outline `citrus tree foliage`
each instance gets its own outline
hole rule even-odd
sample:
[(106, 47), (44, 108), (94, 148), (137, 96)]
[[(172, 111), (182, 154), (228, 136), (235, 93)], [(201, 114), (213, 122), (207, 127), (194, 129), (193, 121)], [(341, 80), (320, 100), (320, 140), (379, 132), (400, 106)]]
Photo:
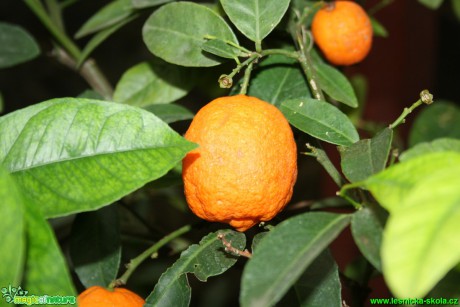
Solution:
[[(415, 107), (433, 103), (432, 96), (426, 90), (390, 124), (370, 134), (363, 134), (360, 126), (366, 82), (361, 78), (350, 79), (341, 69), (327, 62), (312, 40), (310, 27), (313, 16), (325, 4), (320, 1), (294, 0), (225, 0), (206, 2), (155, 0), (113, 0), (88, 15), (74, 34), (65, 32), (63, 12), (71, 13), (76, 1), (25, 0), (23, 6), (31, 11), (50, 33), (49, 46), (62, 62), (78, 71), (91, 88), (77, 97), (57, 98), (35, 103), (0, 117), (0, 197), (2, 201), (1, 246), (0, 305), (22, 295), (74, 295), (91, 286), (124, 286), (137, 290), (146, 300), (145, 306), (188, 306), (197, 302), (214, 306), (229, 304), (245, 306), (344, 306), (341, 288), (353, 285), (354, 302), (366, 304), (370, 276), (382, 276), (393, 296), (399, 298), (420, 298), (431, 295), (454, 297), (459, 295), (460, 227), (460, 109), (452, 102), (434, 100), (434, 105), (422, 107), (409, 134), (409, 148), (399, 148), (400, 155), (395, 155), (397, 128)], [(323, 167), (337, 185), (338, 197), (316, 200), (310, 207), (301, 206), (245, 233), (236, 232), (223, 225), (196, 221), (187, 207), (181, 189), (181, 161), (188, 152), (199, 146), (182, 138), (183, 127), (169, 124), (192, 119), (194, 114), (184, 103), (200, 97), (213, 97), (240, 93), (258, 97), (278, 107), (292, 126), (298, 142), (299, 160), (313, 159)], [(148, 59), (140, 58), (119, 77), (114, 90), (92, 57), (93, 51), (135, 19), (142, 26), (137, 28), (138, 44), (150, 52)], [(0, 69), (12, 69), (41, 55), (36, 40), (21, 26), (0, 21)], [(348, 228), (361, 255), (362, 270), (352, 264), (345, 270), (339, 267), (328, 247)], [(370, 16), (375, 36), (389, 36), (388, 31), (374, 16)], [(340, 158), (340, 163), (333, 164), (321, 143), (328, 143)], [(418, 1), (427, 7), (436, 10), (444, 1)], [(458, 1), (450, 1), (455, 15), (460, 13)], [(0, 95), (1, 110), (9, 102)], [(198, 108), (208, 101), (199, 101)]]

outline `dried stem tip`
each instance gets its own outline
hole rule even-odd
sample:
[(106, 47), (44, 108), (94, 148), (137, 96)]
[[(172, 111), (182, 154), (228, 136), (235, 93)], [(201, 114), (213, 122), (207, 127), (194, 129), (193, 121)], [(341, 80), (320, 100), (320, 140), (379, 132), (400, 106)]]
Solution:
[(223, 245), (225, 246), (225, 251), (236, 255), (245, 257), (250, 258), (252, 257), (252, 255), (247, 249), (242, 251), (236, 248), (231, 245), (231, 240), (230, 242), (226, 240), (224, 235), (221, 233), (220, 232), (217, 236), (219, 240), (221, 240)]

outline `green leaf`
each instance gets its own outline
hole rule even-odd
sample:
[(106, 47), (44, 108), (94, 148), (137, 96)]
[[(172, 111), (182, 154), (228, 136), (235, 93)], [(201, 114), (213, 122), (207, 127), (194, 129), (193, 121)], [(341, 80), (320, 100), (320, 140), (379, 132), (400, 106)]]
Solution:
[(345, 200), (341, 197), (330, 197), (328, 198), (324, 198), (320, 200), (316, 201), (313, 202), (309, 208), (312, 210), (321, 210), (327, 208), (341, 208), (350, 206), (350, 203)]
[(439, 152), (424, 155), (393, 166), (367, 179), (363, 184), (371, 191), (374, 196), (390, 213), (394, 210), (398, 210), (402, 208), (403, 200), (410, 195), (413, 188), (418, 184), (427, 178), (433, 176), (438, 172), (450, 167), (455, 167), (460, 161), (460, 157), (458, 153), (452, 152)]
[(269, 231), (267, 231), (259, 233), (254, 236), (252, 241), (251, 248), (252, 252), (254, 252), (254, 251), (263, 238), (265, 238)]
[(180, 257), (160, 278), (152, 293), (147, 297), (145, 306), (149, 307), (156, 306), (189, 306), (191, 290), (188, 285), (186, 273), (192, 273), (201, 281), (206, 281), (208, 277), (221, 274), (227, 270), (236, 263), (238, 257), (231, 255), (225, 251), (222, 243), (217, 237), (219, 233), (224, 234), (226, 240), (232, 243), (232, 246), (238, 249), (244, 249), (245, 243), (245, 237), (243, 233), (227, 230), (214, 233), (210, 233), (201, 240), (199, 244), (192, 245), (182, 253)]
[(418, 143), (433, 141), (433, 140), (444, 137), (460, 139), (460, 125), (458, 124), (460, 121), (460, 109), (455, 104), (444, 101), (437, 101), (434, 104), (427, 107), (420, 112), (415, 120), (410, 132), (409, 139), (409, 145), (411, 147)]
[(103, 100), (103, 96), (101, 95), (97, 92), (93, 90), (89, 89), (87, 89), (78, 95), (77, 98), (84, 98), (96, 100)]
[(410, 149), (403, 152), (399, 157), (399, 161), (404, 161), (429, 153), (447, 151), (453, 151), (460, 152), (460, 140), (458, 139), (445, 138), (441, 138), (435, 140), (431, 142), (420, 143), (416, 145)]
[(22, 27), (4, 22), (0, 22), (0, 68), (7, 68), (30, 60), (38, 56), (40, 53), (39, 47), (32, 36), (26, 31)]
[(0, 162), (14, 177), (30, 198), (40, 205), (39, 210), (47, 217), (66, 215), (71, 213), (92, 210), (102, 207), (139, 188), (148, 182), (159, 178), (180, 161), (195, 145), (185, 140), (151, 113), (138, 108), (109, 102), (72, 98), (63, 98), (43, 102), (7, 115), (0, 119), (0, 131), (2, 138), (0, 145)]
[(320, 88), (327, 94), (332, 98), (336, 100), (349, 106), (354, 108), (358, 106), (358, 101), (351, 84), (345, 76), (338, 70), (332, 66), (326, 63), (317, 60), (314, 64), (315, 69)]
[(455, 0), (451, 0), (452, 9), (458, 21), (460, 21), (460, 2)]
[(334, 106), (324, 101), (306, 98), (307, 99), (294, 99), (283, 102), (280, 109), (292, 125), (304, 132), (324, 141), (334, 144), (347, 146), (359, 141), (359, 136), (355, 128), (346, 115)]
[(294, 285), (290, 293), (295, 294), (295, 300), (288, 302), (286, 297), (280, 302), (279, 306), (323, 307), (325, 306), (332, 307), (342, 307), (341, 290), (341, 285), (338, 271), (338, 267), (334, 259), (327, 248), (311, 263), (311, 264), (303, 274), (302, 274)]
[(382, 234), (384, 225), (384, 221), (381, 221), (375, 211), (376, 209), (372, 209), (368, 207), (364, 207), (353, 214), (351, 224), (351, 229), (354, 240), (361, 252), (366, 258), (377, 270), (382, 271), (381, 264), (380, 250), (382, 238)]
[(131, 3), (133, 7), (139, 9), (156, 6), (166, 3), (174, 1), (175, 0), (131, 0)]
[(260, 43), (276, 26), (279, 23), (289, 7), (290, 0), (220, 0), (222, 7), (234, 25), (247, 37), (256, 43)]
[(385, 228), (381, 252), (383, 272), (391, 291), (398, 297), (424, 297), (444, 275), (460, 261), (460, 245), (458, 245), (458, 233), (460, 233), (460, 192), (458, 188), (460, 184), (460, 153), (450, 152), (426, 154), (395, 166), (368, 179), (364, 184), (386, 209), (390, 211), (390, 217)]
[(255, 69), (252, 77), (248, 93), (248, 95), (257, 97), (263, 100), (271, 103), (278, 107), (280, 106), (283, 101), (296, 98), (299, 99), (310, 98), (312, 97), (306, 80), (301, 70), (296, 61), (281, 55), (274, 55), (268, 57)]
[(208, 40), (201, 46), (203, 50), (207, 52), (215, 55), (221, 57), (231, 59), (237, 58), (240, 54), (241, 52), (239, 49), (228, 44), (224, 41), (219, 39), (211, 39), (209, 40)]
[(155, 59), (150, 62), (143, 62), (136, 65), (127, 70), (123, 75), (117, 85), (113, 97), (114, 101), (126, 104), (138, 106), (145, 106), (155, 104), (159, 104), (170, 103), (183, 97), (189, 92), (193, 85), (193, 79), (187, 70), (181, 67), (167, 63), (159, 59)]
[(95, 285), (106, 287), (116, 278), (120, 263), (121, 253), (120, 230), (117, 210), (116, 206), (111, 205), (100, 209), (96, 211), (82, 213), (77, 216), (73, 224), (70, 240), (70, 255), (76, 272), (83, 285), (87, 288)]
[(374, 36), (387, 37), (389, 36), (389, 34), (387, 30), (378, 20), (373, 17), (370, 17), (370, 19), (373, 31)]
[(102, 30), (95, 35), (91, 39), (85, 46), (79, 59), (78, 58), (77, 67), (80, 67), (93, 51), (108, 38), (114, 33), (122, 27), (137, 17), (138, 16), (133, 16), (130, 18), (124, 19), (117, 23), (109, 27)]
[(443, 2), (443, 0), (418, 0), (419, 2), (420, 3), (424, 5), (429, 8), (434, 10), (439, 8)]
[(386, 128), (370, 139), (361, 140), (348, 147), (339, 147), (339, 151), (341, 156), (341, 166), (344, 174), (350, 182), (355, 182), (364, 180), (370, 176), (381, 171), (385, 168), (388, 158), (391, 146), (393, 134), (392, 129)]
[(241, 306), (261, 307), (270, 306), (276, 303), (296, 281), (304, 271), (315, 259), (336, 237), (350, 221), (350, 216), (321, 212), (307, 212), (284, 221), (275, 227), (260, 243), (245, 267), (243, 272), (240, 296), (240, 302)]
[(0, 232), (2, 239), (0, 242), (0, 261), (3, 267), (0, 277), (0, 286), (19, 285), (21, 280), (23, 270), (25, 249), (25, 232), (24, 209), (24, 202), (21, 195), (21, 192), (12, 178), (1, 166), (0, 169), (0, 198), (2, 201), (2, 223), (0, 223)]
[(26, 264), (24, 278), (22, 286), (32, 294), (39, 295), (46, 294), (55, 296), (56, 295), (66, 296), (77, 295), (73, 286), (67, 264), (49, 224), (43, 217), (35, 204), (28, 204), (26, 211), (27, 243)]
[(202, 45), (206, 42), (205, 37), (211, 36), (222, 40), (231, 42), (238, 45), (236, 37), (229, 26), (217, 13), (205, 6), (190, 2), (178, 2), (164, 5), (153, 13), (148, 19), (144, 25), (143, 30), (143, 39), (149, 50), (155, 55), (171, 63), (183, 66), (189, 66), (206, 67), (218, 65), (223, 59), (202, 51)]
[(154, 114), (162, 120), (167, 123), (171, 123), (183, 120), (193, 119), (194, 114), (186, 108), (182, 106), (175, 104), (158, 104), (156, 105), (151, 105), (144, 108), (146, 110)]
[(122, 21), (129, 17), (133, 11), (133, 8), (131, 4), (131, 0), (113, 0), (98, 11), (88, 20), (82, 26), (75, 35), (77, 39), (96, 32), (109, 27)]

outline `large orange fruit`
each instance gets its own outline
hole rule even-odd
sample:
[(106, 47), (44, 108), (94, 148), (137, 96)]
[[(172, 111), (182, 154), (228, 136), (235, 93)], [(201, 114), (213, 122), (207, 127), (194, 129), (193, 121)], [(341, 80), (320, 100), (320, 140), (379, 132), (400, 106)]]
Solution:
[(366, 12), (357, 4), (351, 1), (335, 1), (327, 4), (315, 14), (311, 28), (314, 40), (328, 60), (335, 65), (351, 65), (362, 61), (368, 54), (371, 48), (373, 32), (371, 22)]
[(187, 154), (183, 161), (183, 177), (187, 202), (191, 210), (199, 217), (209, 221), (228, 223), (240, 231), (244, 231), (261, 221), (268, 221), (280, 212), (291, 198), (297, 175), (297, 161), (296, 146), (291, 128), (282, 113), (274, 106), (257, 98), (244, 95), (217, 98), (205, 106), (197, 113), (185, 135), (186, 139), (199, 144), (198, 148)]
[(78, 305), (80, 307), (142, 307), (145, 302), (142, 298), (135, 293), (129, 290), (122, 288), (116, 288), (111, 291), (102, 287), (98, 286), (92, 286), (80, 294), (77, 299)]

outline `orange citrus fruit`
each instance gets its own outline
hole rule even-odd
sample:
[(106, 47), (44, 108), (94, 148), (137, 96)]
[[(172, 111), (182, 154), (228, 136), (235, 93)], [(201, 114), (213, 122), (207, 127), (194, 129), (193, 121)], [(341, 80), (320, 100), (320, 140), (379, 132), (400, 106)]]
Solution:
[(328, 60), (335, 65), (351, 65), (362, 61), (368, 54), (371, 48), (373, 32), (371, 22), (366, 12), (357, 4), (351, 1), (334, 1), (326, 5), (316, 13), (313, 19), (311, 29), (314, 40)]
[(274, 106), (257, 98), (244, 95), (217, 98), (205, 106), (196, 114), (185, 136), (186, 139), (199, 144), (198, 148), (188, 153), (183, 162), (183, 177), (187, 202), (191, 210), (199, 217), (209, 221), (228, 223), (239, 231), (244, 231), (261, 221), (268, 221), (280, 212), (291, 198), (297, 175), (297, 162), (296, 145), (288, 122), (280, 111)]
[(116, 288), (112, 290), (112, 291), (99, 286), (92, 286), (80, 294), (77, 299), (78, 305), (80, 307), (142, 307), (145, 302), (142, 298), (135, 293), (127, 289), (121, 288)]

